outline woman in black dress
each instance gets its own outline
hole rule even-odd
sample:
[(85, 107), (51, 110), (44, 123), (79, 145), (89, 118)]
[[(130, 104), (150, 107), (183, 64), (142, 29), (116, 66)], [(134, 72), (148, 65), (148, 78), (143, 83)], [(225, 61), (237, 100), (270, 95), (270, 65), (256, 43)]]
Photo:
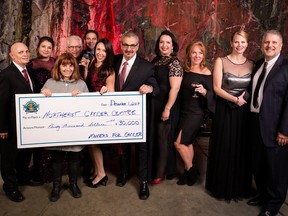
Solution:
[(242, 31), (238, 31), (233, 34), (231, 41), (232, 53), (224, 57), (217, 58), (214, 65), (213, 78), (213, 85), (215, 93), (217, 96), (216, 108), (212, 128), (212, 135), (210, 140), (206, 178), (206, 189), (214, 197), (228, 201), (241, 199), (249, 195), (251, 188), (252, 177), (250, 168), (251, 164), (250, 149), (248, 137), (249, 127), (248, 121), (249, 115), (249, 94), (248, 92), (251, 81), (251, 75), (253, 66), (253, 62), (245, 57), (244, 53), (248, 46), (248, 36), (246, 32)]
[(181, 88), (181, 115), (177, 132), (177, 138), (175, 142), (175, 146), (184, 163), (184, 174), (177, 182), (178, 185), (186, 185), (192, 186), (197, 180), (197, 174), (195, 166), (193, 165), (194, 151), (193, 145), (200, 127), (203, 122), (204, 114), (208, 107), (209, 111), (214, 111), (214, 97), (212, 85), (212, 75), (210, 69), (205, 65), (206, 55), (206, 50), (204, 45), (201, 41), (193, 43), (187, 46), (186, 52), (184, 69), (185, 69), (184, 75)]
[(156, 132), (152, 137), (155, 144), (155, 152), (156, 160), (152, 168), (155, 172), (155, 179), (149, 183), (154, 184), (159, 184), (165, 176), (173, 176), (176, 172), (176, 152), (174, 147), (175, 131), (178, 122), (179, 114), (179, 103), (177, 97), (182, 81), (183, 69), (177, 57), (178, 47), (175, 36), (169, 31), (165, 29), (161, 34), (157, 40), (155, 50), (156, 56), (152, 62), (155, 66), (155, 76), (160, 89), (160, 93), (152, 99), (152, 112), (155, 118), (153, 122)]

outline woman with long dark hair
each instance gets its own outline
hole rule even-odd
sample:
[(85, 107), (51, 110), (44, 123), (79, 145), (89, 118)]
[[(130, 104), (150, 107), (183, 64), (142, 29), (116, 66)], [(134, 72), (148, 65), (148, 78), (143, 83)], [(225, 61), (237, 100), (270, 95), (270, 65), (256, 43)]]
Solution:
[(150, 146), (155, 146), (154, 153), (155, 161), (151, 167), (155, 171), (151, 175), (154, 180), (149, 183), (152, 184), (158, 184), (165, 178), (173, 178), (176, 174), (176, 151), (174, 146), (175, 132), (179, 116), (179, 105), (178, 94), (181, 85), (183, 74), (183, 69), (177, 56), (178, 49), (179, 49), (176, 38), (172, 32), (165, 30), (160, 35), (157, 40), (155, 49), (156, 57), (151, 61), (155, 66), (155, 77), (160, 88), (160, 93), (152, 99), (152, 112), (155, 118), (151, 123), (155, 129), (156, 132), (150, 136), (155, 144)]
[[(90, 92), (100, 92), (101, 95), (107, 92), (114, 92), (115, 74), (113, 64), (113, 59), (114, 55), (113, 48), (111, 43), (107, 38), (102, 38), (96, 43), (94, 52), (95, 58), (90, 67), (87, 77), (86, 82)], [(108, 180), (108, 176), (107, 176), (104, 168), (102, 151), (100, 145), (89, 145), (88, 147), (91, 157), (93, 165), (93, 169), (91, 179), (88, 183), (88, 186), (92, 188), (96, 188), (101, 185), (106, 186)]]

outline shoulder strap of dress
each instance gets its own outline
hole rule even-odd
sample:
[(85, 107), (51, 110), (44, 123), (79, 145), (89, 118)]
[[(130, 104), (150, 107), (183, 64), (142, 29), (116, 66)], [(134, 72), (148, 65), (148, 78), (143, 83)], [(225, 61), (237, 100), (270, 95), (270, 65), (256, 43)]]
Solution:
[(224, 71), (225, 65), (226, 64), (224, 64), (226, 56), (224, 57), (220, 57), (220, 58), (222, 62), (222, 73), (224, 73), (225, 69)]

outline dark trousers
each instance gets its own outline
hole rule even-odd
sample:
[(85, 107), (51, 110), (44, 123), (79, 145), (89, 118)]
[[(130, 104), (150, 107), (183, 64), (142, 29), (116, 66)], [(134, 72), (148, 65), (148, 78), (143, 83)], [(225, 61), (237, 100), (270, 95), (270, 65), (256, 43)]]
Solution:
[(18, 149), (17, 160), (16, 165), (17, 177), (19, 182), (24, 183), (30, 180), (31, 179), (31, 175), (29, 170), (29, 166), (31, 161), (32, 151), (34, 150), (30, 149)]
[(30, 180), (29, 166), (31, 157), (31, 154), (32, 150), (30, 149), (17, 149), (17, 143), (16, 136), (11, 135), (8, 139), (2, 140), (0, 142), (1, 164), (1, 175), (4, 182), (5, 188), (7, 190), (14, 190), (18, 188), (18, 182), (23, 183)]
[(16, 174), (16, 165), (17, 153), (17, 149), (16, 142), (14, 145), (7, 139), (3, 140), (0, 140), (0, 144), (1, 164), (1, 174), (6, 190), (13, 190), (18, 189), (17, 179)]
[(259, 114), (252, 114), (252, 123), (253, 129), (251, 142), (252, 146), (252, 170), (254, 178), (255, 183), (257, 188), (257, 191), (261, 198), (265, 200), (267, 199), (267, 193), (266, 195), (267, 189), (266, 190), (267, 182), (267, 163), (266, 148), (261, 137), (260, 127), (259, 122)]
[(65, 159), (69, 162), (67, 163), (78, 163), (80, 160), (80, 152), (72, 152), (64, 151), (54, 150), (49, 151), (51, 152), (52, 159), (52, 163), (58, 163), (56, 164), (63, 163), (64, 163)]
[[(258, 192), (266, 202), (266, 204), (263, 208), (266, 210), (274, 212), (278, 212), (285, 200), (287, 191), (288, 183), (288, 146), (286, 145), (284, 146), (266, 147), (263, 143), (261, 136), (259, 124), (259, 118), (257, 114), (253, 114), (253, 126), (254, 132), (252, 137), (253, 151), (253, 173)], [(275, 140), (276, 143), (276, 137)]]
[[(147, 148), (147, 144), (145, 143), (138, 143), (133, 145), (135, 145), (135, 150), (137, 166), (137, 176), (140, 181), (147, 181), (148, 176), (148, 171), (147, 169), (148, 163), (147, 159), (148, 155)], [(122, 148), (121, 163), (121, 173), (129, 173), (130, 164), (131, 158), (131, 148), (133, 144), (121, 144)]]

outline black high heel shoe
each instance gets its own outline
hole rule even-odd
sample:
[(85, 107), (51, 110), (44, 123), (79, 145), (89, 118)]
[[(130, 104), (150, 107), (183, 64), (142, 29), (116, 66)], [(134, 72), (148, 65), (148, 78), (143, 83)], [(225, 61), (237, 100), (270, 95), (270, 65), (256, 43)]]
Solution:
[(89, 184), (95, 179), (97, 175), (89, 177), (88, 177), (83, 180), (84, 185), (85, 184)]
[(95, 184), (94, 185), (92, 180), (90, 183), (89, 182), (87, 186), (91, 188), (96, 188), (100, 186), (101, 185), (106, 186), (108, 180), (108, 176), (106, 174), (102, 179)]

